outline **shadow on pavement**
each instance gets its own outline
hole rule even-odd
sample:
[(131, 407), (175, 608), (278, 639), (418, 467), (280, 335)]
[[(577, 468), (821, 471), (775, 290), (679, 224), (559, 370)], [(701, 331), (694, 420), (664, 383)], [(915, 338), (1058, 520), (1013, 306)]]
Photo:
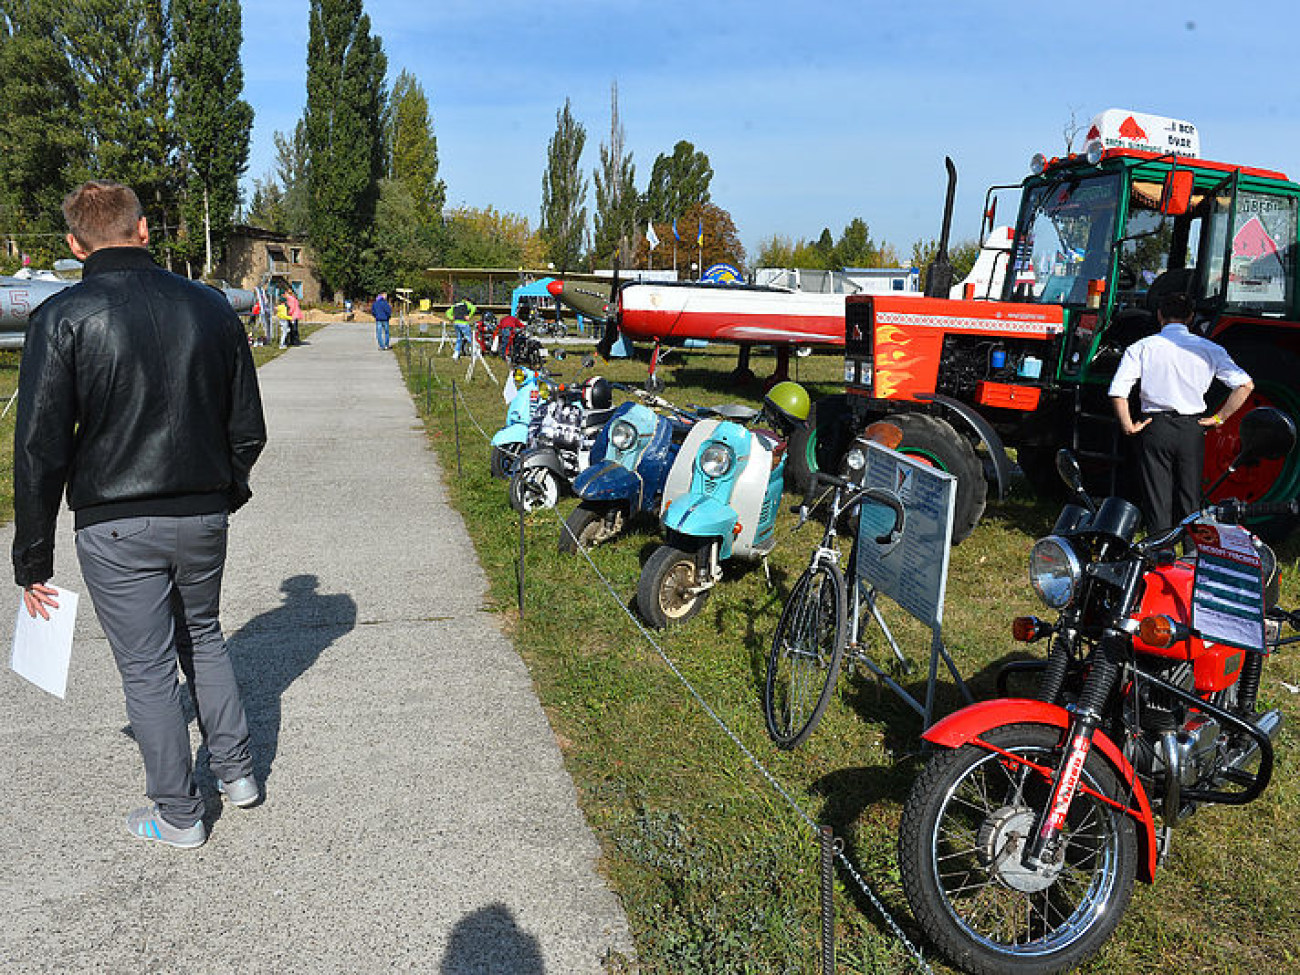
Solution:
[(288, 687), (314, 664), (325, 649), (356, 626), (357, 605), (351, 596), (344, 594), (325, 595), (318, 593), (319, 578), (305, 573), (285, 579), (280, 588), (285, 597), (281, 606), (252, 618), (227, 640), (247, 714), (256, 778), (265, 783), (277, 754), (282, 717), (281, 700)]
[(538, 940), (518, 926), (511, 912), (504, 904), (497, 903), (476, 911), (461, 919), (453, 930), (439, 970), (442, 975), (544, 975), (545, 965)]

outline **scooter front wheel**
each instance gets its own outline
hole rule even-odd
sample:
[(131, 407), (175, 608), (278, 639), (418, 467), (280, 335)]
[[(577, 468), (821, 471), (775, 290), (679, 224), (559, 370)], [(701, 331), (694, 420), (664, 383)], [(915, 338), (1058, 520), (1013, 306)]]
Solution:
[(490, 473), (493, 478), (504, 480), (508, 480), (514, 475), (524, 444), (515, 442), (493, 445), (490, 454)]
[(626, 513), (620, 505), (607, 503), (601, 504), (583, 502), (570, 514), (560, 532), (558, 549), (561, 554), (576, 554), (579, 549), (588, 550), (618, 536), (626, 521)]
[(769, 734), (779, 747), (792, 750), (806, 740), (815, 728), (828, 704), (838, 676), (845, 640), (845, 590), (842, 574), (832, 562), (813, 564), (801, 575), (784, 607), (773, 638), (764, 689), (764, 711)]
[(524, 467), (515, 472), (510, 481), (510, 504), (518, 512), (525, 513), (544, 508), (553, 508), (558, 501), (560, 493), (560, 484), (555, 474), (546, 467)]
[(995, 728), (980, 737), (987, 747), (970, 744), (942, 753), (930, 761), (916, 781), (902, 813), (898, 850), (902, 885), (917, 920), (929, 938), (957, 968), (979, 975), (1045, 975), (1075, 968), (1098, 951), (1117, 927), (1131, 896), (1137, 865), (1137, 843), (1133, 821), (1101, 796), (1124, 801), (1117, 775), (1096, 749), (1089, 754), (1060, 839), (1061, 846), (1056, 861), (1037, 869), (1023, 863), (1023, 853), (1040, 811), (1050, 798), (1051, 780), (1045, 770), (1057, 768), (1061, 759), (1060, 730), (1039, 725), (1013, 724)]
[(649, 558), (642, 569), (637, 590), (637, 604), (643, 618), (656, 629), (664, 629), (671, 625), (681, 624), (695, 616), (702, 609), (710, 590), (696, 586), (696, 565), (695, 554), (671, 545), (661, 545)]

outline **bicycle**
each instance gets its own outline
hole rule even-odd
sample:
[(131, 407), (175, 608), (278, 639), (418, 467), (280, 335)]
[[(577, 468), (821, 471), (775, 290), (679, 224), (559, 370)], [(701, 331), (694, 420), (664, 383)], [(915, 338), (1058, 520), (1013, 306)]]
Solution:
[[(899, 498), (888, 491), (860, 486), (848, 478), (817, 471), (808, 497), (823, 483), (831, 487), (829, 512), (821, 541), (814, 550), (809, 564), (796, 582), (779, 618), (770, 651), (764, 689), (764, 710), (768, 732), (779, 748), (790, 750), (805, 742), (817, 725), (828, 704), (847, 650), (853, 660), (863, 656), (863, 640), (872, 618), (878, 622), (901, 663), (906, 663), (876, 609), (875, 590), (856, 579), (857, 539), (849, 550), (848, 571), (853, 583), (850, 593), (840, 566), (841, 555), (836, 545), (839, 522), (867, 500), (888, 508), (893, 513), (893, 527), (875, 538), (876, 544), (893, 546), (901, 537), (906, 515)], [(807, 521), (810, 509), (807, 499), (799, 508), (799, 528)]]

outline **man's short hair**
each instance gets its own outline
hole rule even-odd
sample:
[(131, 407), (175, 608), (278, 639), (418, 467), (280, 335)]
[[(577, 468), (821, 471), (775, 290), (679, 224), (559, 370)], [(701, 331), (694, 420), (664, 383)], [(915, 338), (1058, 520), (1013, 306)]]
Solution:
[(1187, 294), (1176, 292), (1164, 296), (1159, 300), (1158, 310), (1166, 321), (1180, 322), (1187, 323), (1195, 311), (1195, 307), (1193, 301)]
[(62, 203), (62, 211), (69, 230), (81, 246), (90, 251), (106, 246), (134, 241), (139, 221), (144, 215), (139, 199), (130, 187), (110, 180), (93, 180), (82, 184), (66, 196)]

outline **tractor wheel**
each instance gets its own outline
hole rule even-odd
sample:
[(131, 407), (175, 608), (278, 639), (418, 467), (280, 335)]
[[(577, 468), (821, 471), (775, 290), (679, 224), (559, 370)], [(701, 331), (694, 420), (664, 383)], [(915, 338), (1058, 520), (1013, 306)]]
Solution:
[[(1272, 406), (1288, 414), (1300, 430), (1300, 388), (1296, 384), (1296, 376), (1300, 374), (1300, 359), (1285, 348), (1251, 342), (1228, 346), (1233, 361), (1250, 375), (1254, 383), (1254, 391), (1245, 404), (1223, 426), (1210, 429), (1206, 434), (1203, 486), (1208, 487), (1225, 471), (1240, 449), (1239, 422), (1250, 410), (1259, 406)], [(1293, 450), (1289, 457), (1242, 468), (1230, 474), (1214, 492), (1210, 500), (1233, 498), (1245, 501), (1282, 501), (1300, 497), (1300, 450)], [(1295, 529), (1300, 520), (1293, 516), (1277, 516), (1249, 523), (1250, 530), (1271, 542), (1277, 542)]]
[(853, 439), (846, 395), (836, 394), (817, 400), (807, 422), (796, 427), (788, 440), (786, 475), (788, 485), (796, 494), (805, 495), (811, 486), (814, 473), (822, 470), (837, 473), (840, 462)]
[(904, 434), (898, 452), (957, 476), (952, 542), (955, 546), (968, 537), (980, 520), (986, 504), (988, 484), (984, 476), (983, 467), (970, 442), (943, 419), (920, 413), (898, 413), (885, 417), (886, 421), (899, 427)]

